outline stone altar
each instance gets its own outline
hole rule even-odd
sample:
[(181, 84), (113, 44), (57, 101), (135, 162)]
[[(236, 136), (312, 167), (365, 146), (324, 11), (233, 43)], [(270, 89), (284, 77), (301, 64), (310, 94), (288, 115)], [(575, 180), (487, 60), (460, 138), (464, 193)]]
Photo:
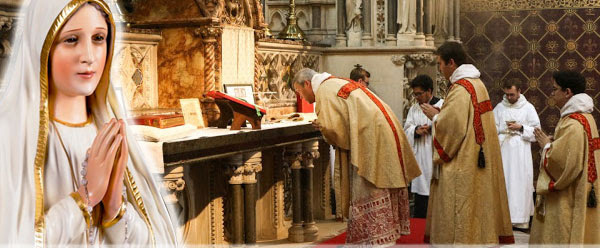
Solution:
[(329, 171), (329, 146), (324, 144), (319, 133), (306, 121), (263, 125), (263, 130), (252, 130), (244, 127), (241, 132), (214, 128), (202, 129), (192, 136), (182, 140), (162, 143), (142, 142), (142, 146), (163, 158), (165, 184), (169, 193), (166, 198), (174, 207), (186, 244), (229, 244), (254, 243), (258, 240), (280, 239), (288, 237), (291, 242), (302, 242), (314, 240), (318, 232), (313, 219), (333, 219), (330, 198), (331, 175)]

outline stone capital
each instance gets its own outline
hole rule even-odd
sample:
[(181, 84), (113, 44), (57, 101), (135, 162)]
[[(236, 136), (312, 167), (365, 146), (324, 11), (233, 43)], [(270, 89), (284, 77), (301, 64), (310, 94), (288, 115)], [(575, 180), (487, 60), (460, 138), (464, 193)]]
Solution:
[(179, 192), (184, 190), (185, 188), (186, 183), (184, 179), (183, 178), (184, 174), (182, 165), (168, 171), (163, 178), (163, 183), (165, 187), (168, 191), (175, 192)]
[(313, 160), (319, 157), (320, 155), (318, 151), (319, 145), (318, 141), (310, 141), (302, 144), (303, 151), (302, 156), (302, 166), (305, 168), (314, 168), (314, 165)]
[(303, 152), (301, 143), (296, 144), (292, 145), (286, 147), (284, 155), (285, 159), (288, 163), (292, 170), (293, 169), (298, 169), (302, 168)]
[(243, 180), (244, 184), (250, 184), (255, 183), (257, 182), (256, 177), (256, 173), (262, 171), (262, 153), (260, 152), (251, 152), (243, 155), (245, 161), (244, 164)]
[(429, 53), (418, 53), (414, 54), (393, 55), (391, 59), (394, 64), (399, 66), (403, 66), (407, 69), (413, 69), (423, 67), (429, 65), (434, 65), (436, 61), (436, 55)]
[(228, 183), (231, 184), (243, 184), (244, 182), (244, 173), (245, 171), (242, 154), (237, 154), (226, 159), (227, 166), (226, 175), (230, 177)]
[(213, 42), (217, 42), (217, 38), (222, 34), (222, 29), (221, 27), (211, 26), (208, 26), (204, 27), (198, 28), (194, 30), (194, 34), (203, 38), (204, 42), (212, 43)]

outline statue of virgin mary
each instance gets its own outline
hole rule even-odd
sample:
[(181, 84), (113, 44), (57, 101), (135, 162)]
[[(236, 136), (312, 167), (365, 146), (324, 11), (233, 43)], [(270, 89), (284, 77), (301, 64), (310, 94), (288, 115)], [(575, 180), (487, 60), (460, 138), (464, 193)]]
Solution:
[[(124, 132), (125, 124), (110, 119), (124, 117), (110, 83), (109, 75), (115, 40), (115, 25), (108, 5), (102, 0), (31, 0), (28, 6), (23, 8), (22, 34), (14, 39), (15, 46), (0, 88), (0, 203), (0, 245), (53, 245), (121, 245), (130, 244), (147, 246), (160, 245), (176, 246), (177, 236), (170, 217), (157, 185), (145, 164), (134, 138)], [(107, 148), (94, 142), (97, 137), (103, 137), (106, 124), (121, 125), (121, 133), (114, 136), (113, 142), (121, 147), (124, 154), (112, 155), (123, 159), (119, 162), (109, 161), (108, 166), (122, 165), (121, 175), (108, 183), (118, 192), (115, 216), (96, 218), (97, 214), (109, 208), (104, 194), (94, 206), (86, 205), (92, 196), (88, 191), (87, 183), (104, 177), (93, 174), (95, 150)], [(53, 113), (60, 113), (63, 108), (83, 108), (83, 123), (70, 123)], [(83, 106), (59, 104), (55, 94), (83, 96)], [(100, 33), (90, 36), (80, 36), (90, 29), (82, 24), (101, 15), (103, 27), (90, 30)], [(89, 45), (78, 58), (83, 61), (71, 61), (64, 58), (75, 58), (69, 52), (85, 42)], [(93, 84), (67, 84), (74, 82), (87, 82), (96, 78)], [(63, 30), (70, 25), (81, 26), (70, 30)], [(63, 73), (78, 70), (76, 74)], [(72, 68), (70, 63), (82, 67)], [(79, 93), (80, 88), (89, 93)], [(61, 79), (60, 72), (67, 76)], [(59, 81), (68, 83), (60, 86)], [(78, 21), (68, 22), (76, 17)]]

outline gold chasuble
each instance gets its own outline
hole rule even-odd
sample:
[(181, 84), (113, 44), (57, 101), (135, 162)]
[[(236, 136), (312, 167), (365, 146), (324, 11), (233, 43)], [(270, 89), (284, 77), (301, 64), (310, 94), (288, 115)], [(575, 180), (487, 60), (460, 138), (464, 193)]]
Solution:
[(463, 78), (452, 84), (441, 111), (434, 120), (434, 170), (431, 185), (425, 237), (425, 241), (434, 244), (509, 244), (514, 242), (507, 198), (500, 147), (488, 93), (482, 81), (477, 78)]
[(393, 244), (399, 237), (410, 233), (408, 193), (407, 186), (410, 181), (421, 174), (412, 150), (402, 130), (402, 126), (390, 108), (369, 90), (358, 83), (350, 80), (330, 77), (322, 82), (316, 91), (316, 112), (322, 133), (328, 143), (336, 146), (336, 178), (335, 182), (337, 205), (337, 213), (348, 219), (347, 243), (362, 244)]
[(600, 140), (596, 123), (591, 114), (585, 113), (572, 113), (567, 115), (563, 114), (555, 130), (554, 141), (544, 149), (539, 176), (537, 183), (537, 193), (536, 210), (532, 226), (530, 240), (530, 244), (600, 244), (600, 212), (596, 203), (600, 196), (600, 184), (597, 179), (598, 171), (597, 167), (600, 163)]

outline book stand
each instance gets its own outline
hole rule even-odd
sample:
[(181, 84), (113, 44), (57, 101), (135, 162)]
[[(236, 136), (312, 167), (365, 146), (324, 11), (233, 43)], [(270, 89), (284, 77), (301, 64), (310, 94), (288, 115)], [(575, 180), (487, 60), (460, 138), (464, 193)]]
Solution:
[[(219, 128), (227, 128), (228, 123), (233, 119), (230, 130), (240, 130), (243, 124), (247, 121), (252, 125), (252, 129), (261, 129), (261, 119), (266, 114), (266, 110), (249, 103), (242, 100), (217, 91), (209, 91), (206, 95), (215, 99), (215, 101), (220, 111), (220, 117), (212, 126), (216, 126)], [(260, 117), (257, 112), (261, 113)]]

